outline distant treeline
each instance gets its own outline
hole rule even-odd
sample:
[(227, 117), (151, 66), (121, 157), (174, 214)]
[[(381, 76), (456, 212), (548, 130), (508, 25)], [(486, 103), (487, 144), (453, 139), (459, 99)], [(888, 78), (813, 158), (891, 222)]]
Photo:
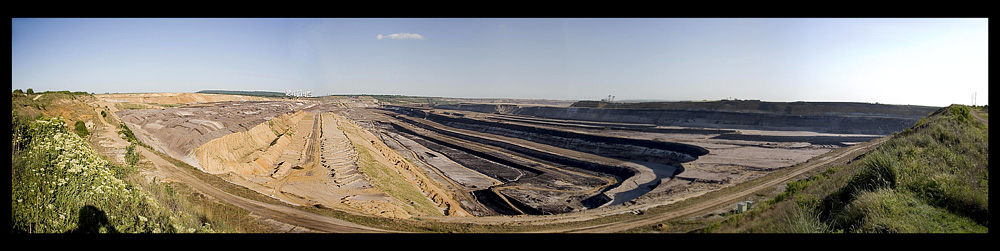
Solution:
[(218, 90), (202, 90), (195, 93), (215, 94), (238, 95), (254, 96), (275, 97), (284, 97), (287, 95), (283, 92), (261, 91), (240, 91)]

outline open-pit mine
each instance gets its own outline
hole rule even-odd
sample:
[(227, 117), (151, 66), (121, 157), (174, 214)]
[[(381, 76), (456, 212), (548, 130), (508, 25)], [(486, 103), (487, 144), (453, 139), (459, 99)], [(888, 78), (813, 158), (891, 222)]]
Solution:
[(805, 161), (838, 148), (879, 138), (910, 126), (936, 108), (845, 103), (777, 103), (754, 101), (680, 102), (623, 105), (600, 102), (578, 102), (568, 106), (517, 104), (468, 103), (444, 105), (386, 103), (369, 97), (315, 98), (266, 98), (202, 94), (96, 95), (106, 104), (145, 104), (141, 109), (118, 109), (115, 115), (132, 130), (140, 141), (160, 152), (230, 182), (296, 206), (307, 206), (397, 219), (553, 215), (577, 214), (604, 207), (657, 203), (696, 195), (747, 181)]

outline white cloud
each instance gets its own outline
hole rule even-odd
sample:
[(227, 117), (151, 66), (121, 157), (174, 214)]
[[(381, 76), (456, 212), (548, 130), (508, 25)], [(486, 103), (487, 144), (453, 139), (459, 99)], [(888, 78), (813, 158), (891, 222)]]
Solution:
[(421, 34), (401, 33), (397, 33), (393, 34), (385, 35), (380, 34), (376, 37), (378, 40), (387, 39), (394, 39), (398, 40), (407, 39), (424, 39), (424, 36), (420, 35)]

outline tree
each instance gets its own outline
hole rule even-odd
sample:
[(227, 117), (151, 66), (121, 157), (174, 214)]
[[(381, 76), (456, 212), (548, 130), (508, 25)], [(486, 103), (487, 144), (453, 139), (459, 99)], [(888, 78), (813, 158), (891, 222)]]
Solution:
[(26, 90), (26, 93), (29, 95), (33, 95), (34, 93), (33, 89), (29, 88)]
[(20, 89), (16, 89), (12, 92), (15, 94), (24, 94), (22, 90)]

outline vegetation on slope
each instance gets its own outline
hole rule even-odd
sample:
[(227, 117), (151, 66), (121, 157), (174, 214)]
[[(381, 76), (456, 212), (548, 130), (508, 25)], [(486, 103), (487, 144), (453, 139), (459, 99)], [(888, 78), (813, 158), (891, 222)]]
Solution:
[[(204, 196), (182, 184), (151, 181), (143, 177), (138, 171), (153, 167), (139, 155), (135, 145), (141, 145), (123, 124), (120, 133), (131, 143), (126, 150), (126, 163), (114, 163), (98, 153), (86, 140), (99, 141), (98, 137), (80, 138), (80, 121), (70, 127), (66, 120), (84, 121), (99, 115), (93, 108), (83, 103), (93, 97), (85, 93), (47, 92), (36, 95), (26, 95), (15, 90), (12, 94), (12, 148), (12, 188), (12, 233), (108, 233), (156, 232), (177, 233), (202, 232), (260, 232), (269, 231), (246, 216), (247, 212)], [(97, 126), (92, 134), (97, 134), (97, 129), (113, 130)]]
[(913, 127), (895, 135), (880, 147), (842, 167), (836, 167), (810, 178), (788, 183), (786, 190), (759, 208), (744, 215), (733, 216), (709, 229), (718, 232), (787, 232), (904, 233), (983, 233), (988, 232), (988, 126), (972, 117), (969, 106), (954, 105), (936, 111)]
[(172, 212), (161, 207), (146, 193), (124, 181), (126, 174), (135, 170), (113, 164), (98, 155), (76, 134), (68, 133), (59, 118), (26, 122), (12, 116), (13, 121), (12, 154), (12, 231), (39, 233), (86, 232), (114, 233), (119, 232), (193, 232), (197, 230), (178, 225)]

